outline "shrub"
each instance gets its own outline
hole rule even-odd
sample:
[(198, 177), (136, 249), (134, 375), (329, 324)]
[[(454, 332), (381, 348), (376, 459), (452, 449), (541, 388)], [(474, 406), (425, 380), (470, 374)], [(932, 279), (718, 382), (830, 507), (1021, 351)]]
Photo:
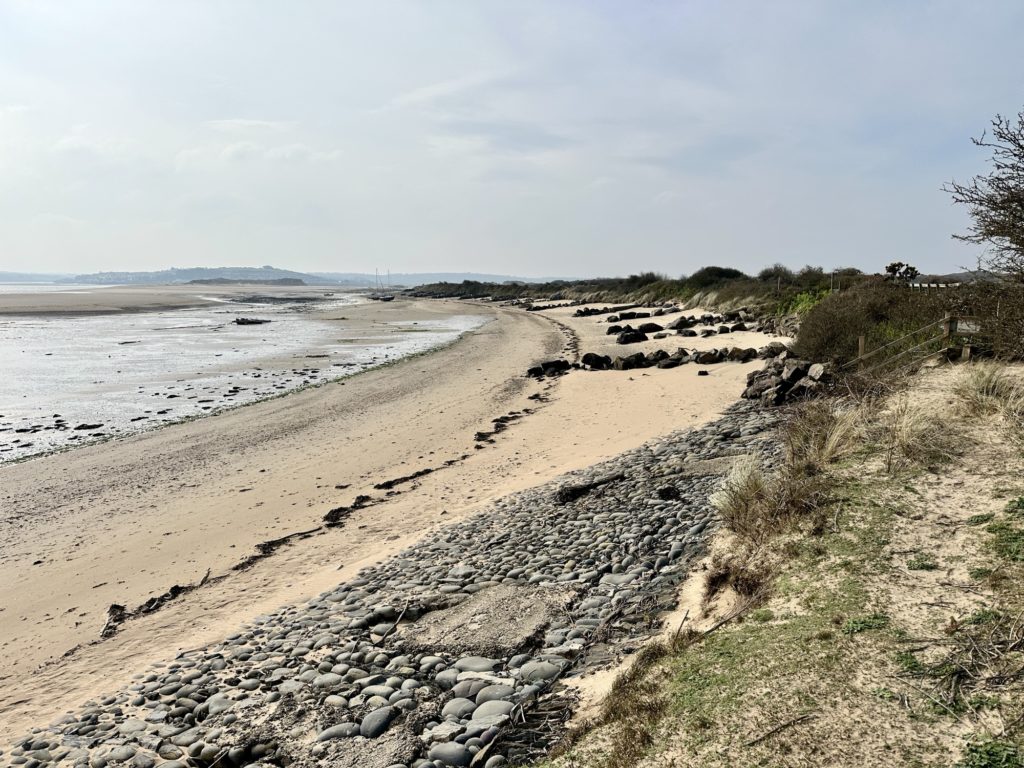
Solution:
[[(795, 348), (801, 356), (816, 360), (849, 361), (857, 355), (858, 336), (865, 335), (869, 351), (938, 321), (947, 313), (978, 318), (983, 334), (971, 339), (980, 352), (1006, 359), (1024, 359), (1024, 286), (998, 282), (965, 284), (958, 288), (932, 291), (916, 291), (901, 285), (876, 279), (865, 279), (848, 290), (830, 295), (811, 309), (803, 320)], [(903, 345), (897, 345), (893, 352), (901, 351), (936, 334), (937, 329), (929, 328)]]
[(699, 269), (687, 278), (685, 281), (688, 287), (695, 291), (708, 288), (718, 283), (731, 280), (742, 279), (747, 277), (744, 273), (739, 270), (733, 268), (713, 266), (707, 266)]

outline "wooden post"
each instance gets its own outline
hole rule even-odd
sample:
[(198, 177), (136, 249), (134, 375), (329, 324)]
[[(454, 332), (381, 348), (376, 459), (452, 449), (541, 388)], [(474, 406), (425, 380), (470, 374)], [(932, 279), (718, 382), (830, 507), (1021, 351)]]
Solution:
[(943, 329), (942, 342), (943, 348), (948, 347), (952, 334), (954, 323), (951, 313), (945, 313), (943, 320)]
[(960, 360), (965, 363), (970, 361), (972, 352), (970, 344), (965, 344), (962, 348), (961, 356)]
[(866, 338), (863, 334), (858, 337), (858, 357), (863, 357), (866, 352)]

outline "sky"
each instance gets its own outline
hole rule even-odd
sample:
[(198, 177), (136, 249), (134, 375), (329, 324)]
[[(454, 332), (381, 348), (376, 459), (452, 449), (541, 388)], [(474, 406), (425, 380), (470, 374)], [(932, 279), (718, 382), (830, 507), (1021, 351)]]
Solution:
[(308, 271), (467, 271), (534, 276), (595, 276), (654, 270), (678, 277), (709, 263), (753, 271), (775, 262), (880, 270), (890, 260), (910, 261), (925, 272), (942, 273), (973, 265), (980, 249), (950, 239), (969, 222), (941, 187), (984, 171), (987, 155), (970, 143), (997, 113), (1014, 115), (1024, 107), (1024, 4), (1017, 0), (784, 0), (647, 2), (643, 0), (331, 0), (0, 0), (0, 270), (65, 272), (263, 264)]

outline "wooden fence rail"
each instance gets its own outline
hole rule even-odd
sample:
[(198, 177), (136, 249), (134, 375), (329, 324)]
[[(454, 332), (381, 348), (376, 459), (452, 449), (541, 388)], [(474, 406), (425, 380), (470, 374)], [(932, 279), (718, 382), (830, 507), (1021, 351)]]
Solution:
[[(911, 363), (920, 361), (949, 348), (956, 337), (970, 338), (974, 336), (983, 335), (980, 319), (973, 316), (947, 314), (944, 317), (870, 351), (866, 350), (866, 336), (862, 335), (858, 338), (858, 356), (845, 364), (844, 368), (863, 367), (865, 362), (884, 352), (910, 340), (916, 340), (921, 334), (934, 329), (934, 334), (908, 348), (887, 356), (866, 370), (870, 371), (937, 343), (938, 349), (929, 351), (917, 358), (912, 359)], [(961, 349), (961, 360), (965, 361), (970, 359), (971, 345), (966, 342)]]

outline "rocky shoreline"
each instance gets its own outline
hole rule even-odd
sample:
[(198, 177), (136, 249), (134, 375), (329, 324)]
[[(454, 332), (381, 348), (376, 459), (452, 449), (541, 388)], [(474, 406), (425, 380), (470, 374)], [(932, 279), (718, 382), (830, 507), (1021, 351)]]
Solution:
[(717, 523), (708, 499), (734, 456), (751, 453), (770, 461), (776, 449), (772, 431), (779, 414), (754, 402), (738, 402), (704, 428), (674, 433), (587, 469), (497, 501), (478, 515), (436, 532), (398, 556), (360, 572), (357, 577), (303, 605), (289, 606), (259, 619), (216, 645), (191, 651), (137, 676), (134, 684), (22, 736), (3, 762), (28, 768), (60, 764), (94, 768), (127, 764), (133, 768), (238, 767), (255, 763), (410, 768), (513, 765), (536, 758), (560, 735), (559, 726), (572, 710), (561, 681), (593, 669), (653, 631), (653, 616), (668, 608)]

